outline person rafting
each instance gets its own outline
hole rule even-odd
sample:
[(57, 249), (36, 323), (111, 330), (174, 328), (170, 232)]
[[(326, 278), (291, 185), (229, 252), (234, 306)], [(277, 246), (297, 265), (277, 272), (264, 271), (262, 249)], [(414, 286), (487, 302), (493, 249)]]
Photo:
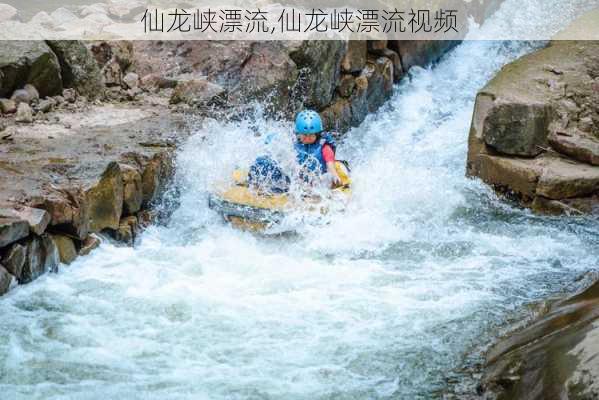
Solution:
[(337, 172), (335, 165), (335, 152), (336, 148), (335, 141), (331, 133), (324, 131), (322, 120), (319, 114), (312, 110), (304, 110), (297, 114), (295, 122), (295, 132), (297, 139), (294, 145), (298, 163), (300, 166), (300, 177), (306, 182), (313, 182), (315, 178), (319, 178), (327, 174), (331, 178), (332, 188), (341, 185), (341, 180)]
[[(296, 115), (294, 131), (295, 137), (293, 146), (295, 151), (296, 159), (299, 166), (299, 179), (311, 188), (323, 181), (329, 181), (331, 189), (344, 185), (344, 180), (339, 177), (339, 168), (347, 175), (346, 165), (339, 166), (340, 162), (335, 159), (336, 144), (332, 133), (324, 131), (322, 120), (319, 114), (312, 110), (303, 110)], [(284, 173), (280, 163), (270, 155), (263, 155), (258, 157), (249, 169), (248, 180), (249, 185), (261, 192), (284, 193), (289, 190), (291, 180), (288, 175)], [(267, 134), (265, 144), (270, 145), (276, 134)]]

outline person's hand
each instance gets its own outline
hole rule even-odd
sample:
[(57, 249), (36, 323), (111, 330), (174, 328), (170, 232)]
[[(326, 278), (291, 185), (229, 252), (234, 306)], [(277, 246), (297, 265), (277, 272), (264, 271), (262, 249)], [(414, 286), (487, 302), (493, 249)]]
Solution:
[(331, 174), (331, 178), (332, 186), (335, 187), (341, 186), (342, 183), (341, 180), (337, 174)]

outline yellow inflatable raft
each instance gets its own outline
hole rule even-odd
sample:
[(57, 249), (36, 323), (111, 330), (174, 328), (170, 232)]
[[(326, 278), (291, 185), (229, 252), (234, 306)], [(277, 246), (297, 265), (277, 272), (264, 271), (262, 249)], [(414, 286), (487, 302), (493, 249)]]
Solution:
[[(250, 187), (247, 180), (248, 172), (243, 170), (236, 170), (233, 174), (232, 183), (222, 185), (220, 189), (209, 196), (209, 207), (218, 212), (235, 227), (245, 230), (256, 231), (262, 231), (282, 221), (288, 213), (300, 209), (312, 209), (324, 214), (328, 212), (328, 207), (324, 205), (321, 198), (310, 196), (304, 196), (300, 202), (286, 193), (276, 194), (259, 193), (256, 189)], [(349, 176), (349, 170), (343, 162), (336, 161), (336, 169), (342, 184), (331, 190), (331, 198), (342, 199), (346, 202), (351, 197), (351, 180)]]

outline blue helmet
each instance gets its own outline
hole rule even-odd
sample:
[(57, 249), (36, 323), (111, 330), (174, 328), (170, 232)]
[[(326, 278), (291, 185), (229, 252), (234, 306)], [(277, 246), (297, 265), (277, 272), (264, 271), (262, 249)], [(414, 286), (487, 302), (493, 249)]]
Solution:
[(295, 131), (296, 135), (308, 135), (317, 134), (323, 131), (323, 126), (322, 121), (320, 115), (316, 112), (312, 110), (304, 110), (297, 114), (295, 125)]

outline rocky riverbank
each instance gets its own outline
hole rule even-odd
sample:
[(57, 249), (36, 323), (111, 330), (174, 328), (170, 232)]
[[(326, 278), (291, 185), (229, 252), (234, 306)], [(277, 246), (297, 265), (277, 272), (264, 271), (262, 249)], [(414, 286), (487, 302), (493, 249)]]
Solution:
[[(599, 214), (599, 41), (578, 42), (554, 40), (547, 47), (507, 65), (478, 93), (470, 132), (467, 171), (468, 175), (478, 177), (501, 193), (505, 194), (537, 212), (555, 214)], [(480, 388), (485, 399), (594, 399), (599, 397), (597, 352), (599, 282), (595, 282), (585, 290), (571, 297), (542, 304), (540, 313), (527, 327), (515, 329), (488, 351), (483, 379)], [(595, 12), (584, 16), (567, 29), (596, 29), (599, 13)]]
[(343, 132), (361, 123), (368, 114), (376, 111), (392, 95), (394, 83), (400, 81), (410, 67), (429, 65), (455, 44), (374, 41), (222, 42), (150, 42), (8, 41), (0, 44), (0, 281), (0, 295), (18, 283), (28, 283), (47, 271), (53, 271), (97, 246), (99, 232), (131, 245), (139, 229), (154, 220), (152, 208), (167, 188), (174, 171), (174, 150), (189, 134), (184, 115), (191, 114), (197, 122), (203, 117), (238, 118), (256, 104), (266, 105), (266, 112), (277, 118), (290, 118), (299, 108), (310, 107), (321, 111), (328, 128)]
[[(468, 175), (478, 177), (501, 193), (505, 193), (538, 212), (556, 214), (599, 214), (599, 42), (593, 41), (578, 42), (554, 40), (547, 47), (507, 65), (478, 93), (470, 132), (467, 171)], [(589, 29), (593, 29), (599, 19), (599, 14), (593, 13), (574, 23), (573, 27), (581, 30), (580, 24), (587, 24)]]

